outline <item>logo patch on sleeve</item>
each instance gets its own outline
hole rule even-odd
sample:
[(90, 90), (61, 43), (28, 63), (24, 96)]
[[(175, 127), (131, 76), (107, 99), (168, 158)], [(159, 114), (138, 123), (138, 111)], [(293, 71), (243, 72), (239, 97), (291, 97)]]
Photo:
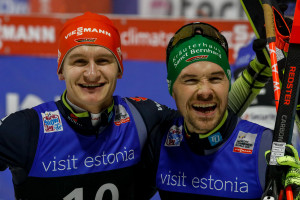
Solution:
[(182, 140), (183, 136), (182, 133), (182, 128), (183, 126), (178, 127), (174, 125), (169, 129), (169, 131), (165, 142), (165, 146), (180, 146), (180, 144)]
[(116, 126), (120, 126), (122, 124), (129, 123), (130, 121), (130, 117), (125, 108), (121, 105), (117, 105), (116, 107), (115, 105), (115, 116), (114, 123)]
[(44, 129), (44, 133), (49, 133), (54, 132), (63, 131), (62, 121), (58, 110), (54, 111), (51, 111), (43, 113), (41, 113), (42, 117), (43, 125)]
[(257, 135), (258, 134), (247, 133), (240, 131), (235, 141), (234, 146), (233, 152), (248, 154), (252, 154), (255, 142)]

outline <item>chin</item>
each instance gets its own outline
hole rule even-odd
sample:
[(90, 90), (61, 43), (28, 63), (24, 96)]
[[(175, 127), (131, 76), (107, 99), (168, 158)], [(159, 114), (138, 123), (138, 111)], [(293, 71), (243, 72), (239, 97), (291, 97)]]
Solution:
[(207, 133), (214, 129), (218, 124), (215, 122), (210, 122), (206, 123), (203, 123), (197, 124), (199, 128), (200, 131), (201, 129), (201, 132), (206, 133)]
[(98, 104), (101, 102), (99, 99), (95, 99), (87, 98), (88, 99), (83, 99), (81, 102), (81, 104), (85, 105), (89, 105)]

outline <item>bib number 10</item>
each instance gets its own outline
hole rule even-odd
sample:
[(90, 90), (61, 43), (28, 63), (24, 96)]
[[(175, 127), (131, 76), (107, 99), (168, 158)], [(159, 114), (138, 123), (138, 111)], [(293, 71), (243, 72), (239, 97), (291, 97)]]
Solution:
[[(95, 200), (102, 200), (104, 195), (105, 191), (110, 191), (112, 195), (112, 200), (119, 200), (119, 194), (118, 189), (114, 184), (108, 183), (103, 185), (98, 189), (98, 190), (95, 197)], [(84, 200), (83, 197), (83, 188), (77, 188), (75, 189), (65, 197), (64, 196), (63, 200)]]

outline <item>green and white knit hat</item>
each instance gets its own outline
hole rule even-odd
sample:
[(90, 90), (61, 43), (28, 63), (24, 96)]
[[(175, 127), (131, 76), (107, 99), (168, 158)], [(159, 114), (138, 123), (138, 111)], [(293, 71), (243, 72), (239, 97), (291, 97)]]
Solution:
[(226, 52), (222, 46), (217, 42), (201, 35), (195, 35), (194, 37), (190, 37), (178, 42), (175, 47), (171, 50), (168, 61), (167, 66), (167, 70), (168, 74), (167, 76), (168, 88), (171, 95), (172, 95), (173, 85), (181, 71), (186, 67), (191, 64), (197, 62), (203, 61), (207, 61), (215, 63), (219, 65), (224, 71), (229, 81), (229, 90), (231, 87), (231, 71), (228, 59)]

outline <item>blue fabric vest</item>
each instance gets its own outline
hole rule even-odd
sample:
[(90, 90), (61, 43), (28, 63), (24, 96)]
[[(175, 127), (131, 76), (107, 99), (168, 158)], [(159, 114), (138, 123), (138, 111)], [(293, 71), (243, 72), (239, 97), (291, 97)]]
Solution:
[(186, 140), (183, 125), (183, 118), (179, 118), (175, 120), (173, 125), (165, 135), (161, 145), (160, 157), (158, 169), (156, 176), (156, 186), (161, 190), (172, 192), (189, 193), (197, 195), (203, 195), (233, 198), (249, 199), (260, 198), (263, 192), (262, 187), (259, 181), (258, 170), (258, 153), (261, 135), (265, 128), (256, 124), (243, 120), (240, 121), (230, 137), (222, 147), (216, 152), (212, 154), (204, 156), (198, 155), (192, 152), (189, 147)]
[(137, 164), (140, 160), (141, 148), (139, 142), (139, 138), (132, 115), (127, 104), (119, 97), (115, 95), (114, 100), (115, 104), (113, 117), (106, 129), (97, 136), (93, 135), (89, 136), (78, 134), (71, 128), (59, 112), (55, 102), (50, 102), (42, 104), (34, 108), (38, 113), (40, 121), (40, 129), (38, 145), (33, 165), (28, 176), (35, 177), (59, 177), (93, 173), (97, 172), (101, 172), (128, 167)]

